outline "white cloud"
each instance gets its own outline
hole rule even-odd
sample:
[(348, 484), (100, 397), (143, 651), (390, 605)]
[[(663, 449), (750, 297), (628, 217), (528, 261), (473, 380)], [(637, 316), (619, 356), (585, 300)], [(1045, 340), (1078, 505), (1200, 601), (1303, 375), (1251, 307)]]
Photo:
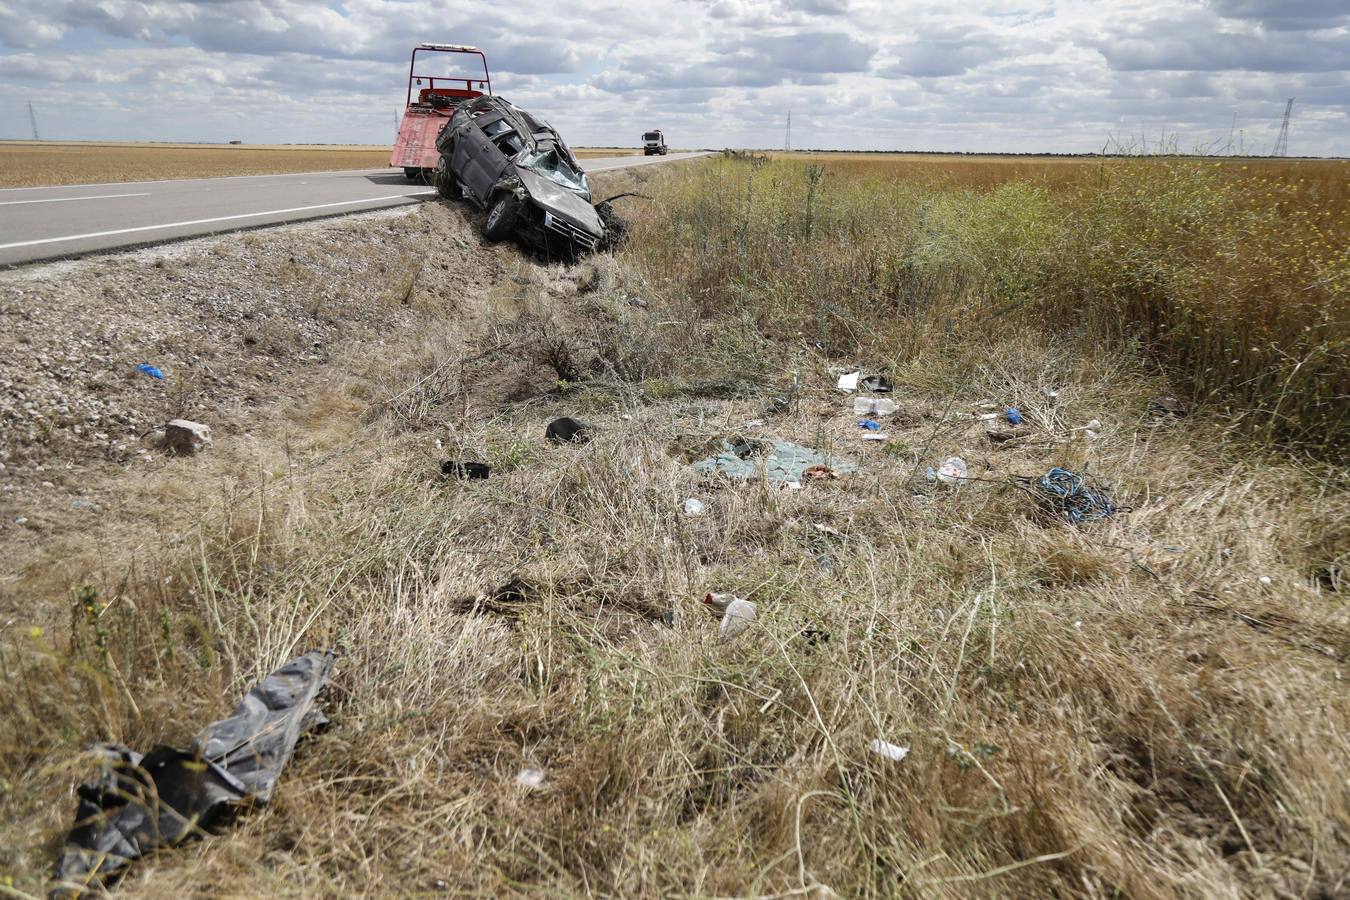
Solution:
[(573, 144), (633, 144), (644, 129), (660, 125), (682, 146), (769, 146), (781, 144), (786, 111), (793, 110), (794, 146), (831, 148), (1078, 151), (1098, 149), (1113, 132), (1174, 133), (1184, 146), (1211, 143), (1238, 127), (1254, 147), (1272, 142), (1286, 96), (1298, 97), (1290, 144), (1294, 153), (1350, 153), (1350, 20), (1344, 0), (996, 0), (885, 2), (881, 0), (656, 0), (642, 5), (600, 0), (428, 3), (407, 0), (0, 0), (0, 137), (26, 137), (29, 97), (50, 137), (388, 143), (412, 44), (423, 41), (472, 43), (488, 51), (497, 90), (555, 123)]

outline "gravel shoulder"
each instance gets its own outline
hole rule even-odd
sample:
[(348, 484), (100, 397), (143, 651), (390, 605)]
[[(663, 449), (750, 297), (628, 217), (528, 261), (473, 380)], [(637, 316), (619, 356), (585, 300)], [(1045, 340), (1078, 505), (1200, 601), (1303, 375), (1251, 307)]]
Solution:
[[(0, 273), (0, 560), (0, 615), (28, 603), (34, 590), (59, 596), (84, 571), (103, 565), (110, 550), (167, 539), (210, 498), (210, 479), (236, 465), (256, 465), (260, 448), (305, 440), (282, 412), (298, 400), (313, 401), (328, 385), (365, 367), (385, 365), (394, 347), (419, 337), (427, 322), (472, 305), (500, 275), (508, 249), (482, 245), (469, 212), (454, 205), (427, 205), (204, 239)], [(158, 446), (164, 423), (177, 417), (204, 423), (212, 429), (216, 447), (195, 459), (174, 459)], [(137, 370), (144, 363), (162, 372), (162, 380)]]

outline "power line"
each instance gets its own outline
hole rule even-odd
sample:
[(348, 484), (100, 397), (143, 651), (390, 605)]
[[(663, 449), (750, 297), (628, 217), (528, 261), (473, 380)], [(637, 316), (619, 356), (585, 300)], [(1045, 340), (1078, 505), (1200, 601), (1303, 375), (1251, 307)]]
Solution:
[(1282, 123), (1274, 148), (1271, 153), (1271, 157), (1286, 157), (1288, 154), (1288, 135), (1291, 115), (1295, 97), (1287, 100)]

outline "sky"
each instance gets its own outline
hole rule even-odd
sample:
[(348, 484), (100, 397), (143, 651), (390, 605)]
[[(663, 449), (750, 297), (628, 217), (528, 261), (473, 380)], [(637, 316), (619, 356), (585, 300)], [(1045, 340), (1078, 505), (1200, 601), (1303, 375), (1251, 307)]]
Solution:
[(790, 111), (793, 148), (1047, 153), (1155, 149), (1270, 152), (1289, 97), (1296, 98), (1289, 134), (1290, 155), (1350, 155), (1350, 0), (1042, 0), (902, 2), (871, 0), (489, 0), (0, 0), (0, 138), (30, 139), (29, 100), (43, 139), (206, 141), (390, 144), (405, 93), (409, 52), (416, 42), (472, 44), (487, 52), (495, 91), (552, 123), (573, 146), (636, 146), (643, 131), (660, 126), (673, 146), (782, 148)]

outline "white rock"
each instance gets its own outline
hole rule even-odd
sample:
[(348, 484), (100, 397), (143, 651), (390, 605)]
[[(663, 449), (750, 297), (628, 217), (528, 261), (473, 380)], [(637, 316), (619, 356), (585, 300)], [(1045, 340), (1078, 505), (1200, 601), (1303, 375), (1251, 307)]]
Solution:
[(212, 445), (212, 440), (209, 426), (183, 419), (176, 419), (166, 423), (165, 430), (165, 446), (173, 452), (185, 455), (190, 455)]

